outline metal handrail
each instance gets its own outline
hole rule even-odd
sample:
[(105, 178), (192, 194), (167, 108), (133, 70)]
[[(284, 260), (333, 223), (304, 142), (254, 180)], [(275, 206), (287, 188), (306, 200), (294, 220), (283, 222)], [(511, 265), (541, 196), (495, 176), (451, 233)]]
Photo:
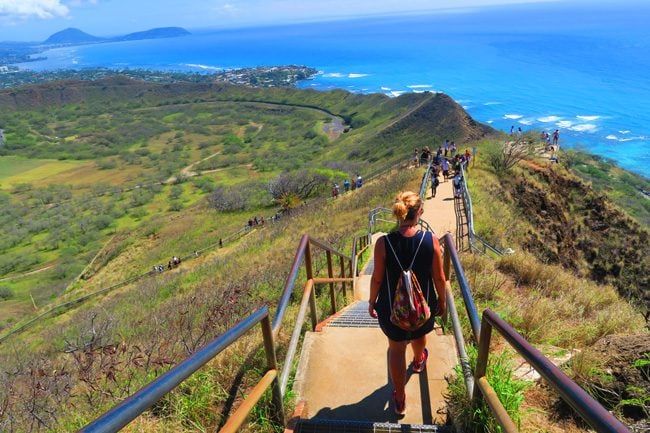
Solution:
[[(382, 222), (395, 223), (396, 221), (392, 214), (392, 210), (388, 208), (384, 207), (379, 207), (372, 209), (369, 213), (369, 222), (368, 231), (370, 235), (376, 233), (377, 227), (377, 222)], [(426, 220), (420, 218), (417, 223), (422, 231), (430, 231), (434, 234), (434, 231)], [(383, 218), (381, 214), (390, 214), (391, 219)]]
[[(315, 295), (314, 288), (315, 284), (330, 284), (332, 307), (332, 313), (336, 312), (336, 299), (334, 291), (334, 283), (341, 283), (345, 297), (345, 283), (350, 282), (354, 283), (353, 261), (368, 247), (368, 235), (355, 236), (352, 249), (355, 255), (351, 257), (316, 239), (304, 234), (300, 243), (273, 321), (270, 320), (268, 309), (264, 307), (221, 336), (213, 340), (197, 352), (160, 377), (144, 387), (125, 401), (86, 426), (80, 432), (106, 433), (118, 431), (125, 426), (244, 334), (256, 324), (262, 322), (265, 348), (269, 369), (256, 386), (249, 396), (232, 415), (219, 432), (236, 432), (258, 400), (269, 387), (273, 387), (274, 421), (284, 424), (283, 396), (287, 386), (292, 360), (296, 352), (308, 305), (311, 309), (312, 330), (317, 324)], [(300, 267), (304, 261), (307, 277), (297, 319), (284, 363), (282, 372), (278, 375), (275, 351), (276, 339), (294, 287)], [(314, 278), (312, 263), (311, 245), (326, 251), (328, 278)], [(340, 267), (340, 277), (334, 277), (332, 255), (339, 257)]]
[(372, 242), (371, 232), (361, 235), (356, 235), (353, 241), (352, 257), (351, 270), (353, 270), (353, 281), (352, 294), (356, 293), (357, 283), (359, 271), (358, 266), (359, 259), (365, 250), (368, 249)]
[(431, 157), (428, 163), (424, 174), (422, 179), (419, 194), (423, 201), (425, 199), (426, 193), (427, 188), (431, 172), (431, 168), (433, 163), (433, 159)]
[[(465, 211), (468, 223), (468, 237), (471, 251), (477, 251), (483, 253), (490, 251), (498, 256), (502, 256), (504, 253), (500, 250), (492, 245), (483, 238), (477, 235), (474, 228), (472, 205), (471, 197), (467, 186), (467, 182), (463, 182), (463, 192), (462, 197)], [(463, 179), (465, 179), (466, 174), (462, 165), (461, 166), (461, 174)], [(479, 242), (482, 248), (476, 245), (474, 245)]]
[(301, 264), (305, 261), (307, 275), (307, 279), (313, 278), (313, 272), (311, 260), (311, 251), (309, 247), (310, 244), (325, 250), (329, 250), (337, 256), (351, 262), (352, 258), (336, 250), (324, 243), (313, 238), (308, 235), (303, 235), (301, 241), (294, 257), (292, 267), (282, 292), (273, 322), (273, 335), (277, 337), (279, 329), (287, 309), (300, 268)]
[(469, 284), (466, 279), (463, 267), (455, 247), (453, 236), (449, 232), (441, 238), (444, 244), (444, 263), (445, 275), (450, 276), (450, 268), (453, 264), (454, 271), (470, 323), (475, 343), (478, 343), (480, 336), (480, 317), (475, 304)]
[[(311, 329), (315, 330), (317, 325), (316, 308), (314, 285), (318, 283), (330, 283), (331, 314), (336, 313), (336, 301), (333, 282), (338, 281), (343, 282), (343, 291), (345, 297), (345, 282), (352, 282), (354, 288), (355, 280), (354, 263), (356, 251), (360, 249), (357, 244), (359, 241), (357, 236), (353, 241), (353, 253), (352, 258), (336, 250), (330, 246), (307, 235), (303, 235), (294, 259), (293, 264), (278, 305), (272, 328), (273, 338), (277, 336), (291, 296), (293, 292), (300, 266), (304, 261), (307, 280), (304, 287), (298, 314), (279, 380), (281, 394), (284, 395), (288, 382), (293, 359), (296, 353), (306, 315), (307, 307), (310, 306)], [(313, 274), (311, 244), (326, 251), (328, 260), (328, 278), (315, 279)], [(331, 257), (332, 253), (340, 258), (341, 271), (339, 278), (334, 278)], [(345, 261), (349, 262), (348, 277), (345, 277)]]
[[(271, 324), (267, 307), (263, 307), (222, 335), (214, 339), (194, 354), (173, 368), (144, 387), (124, 401), (83, 428), (78, 432), (106, 433), (118, 431), (154, 404), (161, 398), (176, 387), (192, 374), (224, 350), (257, 324), (261, 322), (268, 365), (268, 370), (263, 382), (266, 386), (251, 395), (258, 399), (262, 392), (272, 385), (273, 389), (273, 402), (277, 409), (275, 416), (281, 417), (278, 421), (284, 422), (284, 412), (282, 408), (283, 403), (278, 382), (275, 378), (277, 371), (275, 350), (271, 328)], [(230, 427), (234, 432), (245, 419), (245, 414), (237, 412), (231, 418)]]
[[(464, 338), (460, 321), (455, 303), (454, 296), (449, 283), (451, 275), (451, 265), (453, 264), (455, 273), (461, 290), (461, 294), (473, 330), (480, 321), (472, 295), (468, 283), (464, 276), (464, 272), (458, 255), (455, 248), (455, 243), (451, 233), (447, 233), (439, 239), (444, 250), (443, 257), (443, 268), (447, 282), (446, 291), (447, 310), (452, 322), (452, 328), (462, 372), (466, 387), (468, 400), (473, 399), (474, 383), (474, 376), (469, 362), (469, 358), (465, 349), (466, 345)], [(478, 342), (478, 328), (474, 335), (474, 339)]]
[(452, 264), (471, 325), (474, 339), (479, 344), (479, 350), (476, 368), (473, 377), (467, 356), (451, 288), (447, 287), (447, 305), (451, 318), (462, 371), (469, 400), (485, 398), (498, 423), (508, 433), (517, 432), (517, 428), (505, 409), (486, 378), (487, 362), (492, 328), (496, 329), (511, 345), (560, 395), (578, 414), (598, 432), (630, 433), (628, 429), (617, 419), (574, 382), (494, 312), (487, 308), (483, 313), (483, 320), (480, 320), (474, 301), (455, 247), (455, 243), (451, 234), (447, 233), (441, 239), (444, 245), (443, 269), (449, 278)]
[(479, 350), (475, 375), (476, 381), (474, 396), (478, 398), (483, 395), (495, 414), (497, 421), (506, 432), (517, 432), (516, 427), (494, 393), (485, 376), (486, 372), (492, 328), (496, 329), (510, 344), (560, 395), (586, 422), (598, 432), (607, 433), (629, 433), (628, 428), (609, 412), (585, 391), (567, 376), (507, 323), (490, 309), (486, 309), (483, 313)]

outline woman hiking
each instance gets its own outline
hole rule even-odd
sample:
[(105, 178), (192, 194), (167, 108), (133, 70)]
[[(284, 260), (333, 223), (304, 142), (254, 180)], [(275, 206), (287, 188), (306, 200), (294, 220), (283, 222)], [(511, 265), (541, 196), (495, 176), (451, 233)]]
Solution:
[(397, 230), (377, 240), (374, 252), (374, 269), (371, 282), (369, 302), (369, 315), (378, 318), (381, 329), (388, 339), (389, 352), (388, 363), (390, 377), (394, 387), (393, 396), (394, 412), (401, 417), (406, 414), (406, 397), (405, 393), (406, 375), (406, 347), (410, 342), (413, 350), (412, 371), (418, 373), (424, 370), (428, 356), (426, 345), (426, 335), (434, 329), (434, 314), (416, 330), (406, 331), (391, 322), (392, 301), (395, 297), (395, 289), (403, 269), (402, 264), (407, 265), (412, 262), (411, 268), (415, 275), (432, 313), (442, 316), (446, 313), (446, 303), (445, 280), (439, 241), (432, 233), (420, 231), (416, 226), (423, 211), (421, 198), (415, 192), (407, 191), (399, 193), (393, 206), (393, 215), (397, 218), (399, 226)]

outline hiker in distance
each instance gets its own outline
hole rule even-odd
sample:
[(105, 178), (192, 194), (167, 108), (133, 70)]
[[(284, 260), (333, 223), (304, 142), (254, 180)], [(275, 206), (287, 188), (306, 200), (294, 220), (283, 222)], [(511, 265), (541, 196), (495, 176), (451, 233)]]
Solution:
[[(378, 239), (374, 252), (374, 269), (371, 282), (369, 302), (369, 315), (378, 318), (381, 329), (388, 339), (389, 353), (388, 360), (390, 377), (394, 387), (393, 398), (394, 410), (397, 415), (402, 416), (406, 413), (406, 402), (405, 387), (407, 374), (406, 357), (406, 348), (410, 341), (413, 352), (412, 371), (418, 373), (424, 370), (428, 356), (426, 335), (434, 329), (434, 314), (441, 316), (446, 313), (446, 303), (445, 280), (439, 241), (431, 232), (421, 232), (416, 225), (423, 211), (423, 199), (413, 192), (407, 191), (398, 194), (393, 205), (393, 215), (397, 218), (399, 225), (398, 230)], [(396, 320), (400, 309), (401, 296), (395, 297), (396, 293), (403, 293), (403, 277), (409, 269), (414, 272), (407, 283), (408, 287), (419, 286), (423, 296), (422, 303), (431, 312), (424, 322), (418, 321), (416, 329), (405, 330), (403, 321)]]

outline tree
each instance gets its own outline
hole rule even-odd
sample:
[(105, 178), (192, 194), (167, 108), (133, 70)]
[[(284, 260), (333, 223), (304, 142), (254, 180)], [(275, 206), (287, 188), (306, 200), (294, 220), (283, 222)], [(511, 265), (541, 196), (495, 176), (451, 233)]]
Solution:
[(208, 198), (208, 200), (212, 207), (219, 211), (226, 212), (246, 209), (249, 204), (249, 200), (250, 196), (244, 188), (233, 186), (226, 186), (218, 185)]
[(533, 151), (533, 144), (529, 141), (509, 141), (502, 144), (498, 142), (489, 142), (484, 144), (487, 144), (481, 148), (488, 163), (493, 167), (496, 173), (501, 173), (508, 172), (522, 160), (530, 156)]
[(303, 201), (311, 196), (316, 194), (318, 190), (323, 188), (328, 184), (329, 180), (327, 175), (315, 171), (301, 170), (282, 174), (268, 184), (268, 188), (275, 202), (285, 210), (293, 208)]

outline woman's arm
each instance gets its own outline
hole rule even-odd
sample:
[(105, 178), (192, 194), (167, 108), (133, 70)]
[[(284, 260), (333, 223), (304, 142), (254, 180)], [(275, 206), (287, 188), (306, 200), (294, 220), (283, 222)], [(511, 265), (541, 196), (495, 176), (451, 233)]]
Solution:
[(385, 272), (385, 246), (384, 237), (380, 237), (376, 242), (374, 252), (374, 268), (371, 280), (369, 300), (369, 307), (368, 312), (371, 317), (376, 318), (377, 314), (374, 308), (381, 284), (383, 280)]
[(437, 304), (437, 309), (435, 313), (436, 316), (446, 316), (446, 279), (443, 268), (443, 262), (438, 238), (432, 234), (434, 251), (432, 265), (432, 275), (438, 299)]

